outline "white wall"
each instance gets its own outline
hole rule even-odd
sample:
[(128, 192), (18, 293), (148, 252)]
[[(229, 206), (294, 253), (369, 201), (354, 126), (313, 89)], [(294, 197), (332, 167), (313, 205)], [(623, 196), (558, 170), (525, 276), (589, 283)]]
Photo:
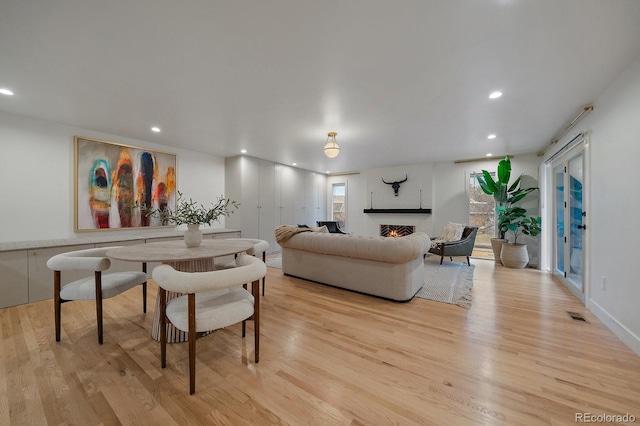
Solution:
[[(586, 306), (595, 314), (629, 346), (640, 355), (640, 281), (633, 266), (638, 260), (640, 193), (638, 182), (638, 162), (640, 158), (640, 57), (614, 81), (594, 102), (594, 109), (578, 124), (579, 130), (587, 132), (589, 147), (589, 177), (587, 190), (591, 201), (589, 214), (586, 219), (589, 244), (586, 261), (588, 282)], [(556, 144), (557, 148), (562, 147), (575, 132)], [(606, 280), (605, 290), (601, 289), (600, 283), (603, 276)], [(549, 157), (554, 152), (550, 150), (545, 157)]]
[[(405, 209), (432, 208), (432, 197), (433, 163), (364, 170), (358, 174), (342, 176), (333, 176), (328, 178), (328, 199), (327, 206), (331, 207), (330, 198), (331, 184), (345, 182), (347, 189), (347, 208), (346, 231), (358, 235), (379, 235), (380, 224), (401, 225), (416, 225), (416, 232), (422, 232), (431, 233), (432, 216), (425, 214), (364, 214), (362, 210), (371, 208), (378, 209), (400, 208)], [(401, 184), (397, 198), (391, 186), (382, 182), (382, 178), (388, 182), (403, 180), (406, 175), (407, 181)], [(331, 215), (329, 210), (326, 215)], [(422, 199), (420, 194), (422, 189)]]
[[(73, 184), (74, 164), (74, 136), (78, 135), (140, 147), (160, 150), (177, 154), (177, 188), (186, 195), (206, 205), (224, 193), (224, 158), (194, 152), (161, 145), (49, 122), (11, 114), (0, 112), (0, 185), (3, 201), (0, 210), (0, 242), (74, 238), (86, 236), (87, 232), (74, 234), (74, 188)], [(93, 236), (105, 232), (127, 234), (127, 230), (91, 232)], [(224, 228), (224, 219), (213, 227)]]
[[(386, 168), (364, 170), (358, 174), (343, 176), (333, 176), (328, 179), (328, 196), (330, 197), (331, 184), (343, 182), (347, 183), (347, 230), (358, 235), (379, 235), (379, 224), (410, 225), (415, 224), (418, 231), (425, 232), (431, 236), (437, 236), (447, 222), (469, 223), (469, 198), (467, 193), (469, 173), (486, 169), (491, 171), (496, 169), (499, 159), (494, 158), (487, 161), (456, 164), (452, 162), (429, 163)], [(523, 179), (526, 186), (537, 186), (539, 165), (542, 159), (535, 154), (517, 155), (511, 159), (514, 177), (523, 174), (527, 177)], [(373, 191), (373, 208), (417, 208), (421, 205), (419, 191), (422, 186), (422, 208), (432, 208), (432, 215), (416, 214), (364, 214), (363, 210), (371, 207), (371, 199)], [(528, 196), (523, 205), (531, 215), (539, 215), (539, 197), (537, 192)], [(392, 188), (381, 181), (384, 177), (386, 181), (403, 179), (408, 174), (408, 181), (401, 185), (398, 197), (394, 196)], [(533, 255), (538, 251), (535, 242), (527, 241), (533, 245)]]

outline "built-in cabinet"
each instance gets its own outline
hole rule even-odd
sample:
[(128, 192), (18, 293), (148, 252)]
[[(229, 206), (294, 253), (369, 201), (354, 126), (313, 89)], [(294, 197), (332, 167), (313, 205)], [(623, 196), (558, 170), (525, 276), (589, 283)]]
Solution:
[(305, 189), (304, 191), (305, 199), (304, 223), (310, 226), (317, 226), (316, 222), (322, 220), (326, 220), (326, 201), (325, 199), (326, 175), (314, 172), (305, 171), (304, 181)]
[(273, 233), (275, 218), (274, 190), (275, 180), (275, 163), (264, 160), (243, 156), (229, 159), (225, 167), (227, 171), (225, 181), (229, 183), (225, 188), (225, 196), (240, 203), (240, 207), (236, 212), (225, 219), (226, 226), (241, 229), (243, 237), (267, 240), (272, 248), (275, 243)]
[[(46, 265), (48, 259), (55, 255), (76, 250), (80, 250), (97, 247), (116, 246), (162, 241), (181, 240), (183, 236), (179, 234), (174, 236), (169, 236), (133, 239), (83, 243), (82, 239), (78, 239), (71, 242), (67, 240), (57, 246), (38, 247), (36, 243), (25, 249), (0, 249), (0, 308), (29, 303), (53, 298), (53, 272)], [(112, 260), (109, 272), (117, 272), (142, 268), (141, 264), (117, 260)], [(236, 238), (241, 236), (241, 231), (227, 230), (205, 231), (204, 238)], [(86, 271), (66, 271), (60, 276), (63, 285), (86, 276)], [(147, 264), (147, 271), (150, 278), (153, 269), (158, 263)], [(233, 259), (218, 258), (215, 262)], [(56, 243), (47, 240), (48, 245)]]
[(275, 203), (277, 214), (275, 226), (282, 225), (292, 225), (303, 224), (307, 222), (306, 213), (306, 192), (305, 178), (307, 171), (293, 167), (277, 164), (275, 178)]
[(301, 213), (304, 202), (303, 177), (303, 170), (280, 164), (275, 164), (274, 202), (275, 210), (275, 226), (300, 223), (301, 218), (294, 214), (295, 206), (299, 206)]
[(326, 185), (326, 175), (247, 156), (238, 156), (225, 159), (225, 197), (241, 202), (239, 211), (225, 219), (226, 226), (241, 229), (243, 237), (261, 239), (270, 243), (269, 252), (278, 252), (281, 248), (275, 243), (274, 231), (275, 227), (285, 224), (291, 225), (304, 224), (315, 226), (317, 220), (324, 220), (326, 209), (325, 191)]

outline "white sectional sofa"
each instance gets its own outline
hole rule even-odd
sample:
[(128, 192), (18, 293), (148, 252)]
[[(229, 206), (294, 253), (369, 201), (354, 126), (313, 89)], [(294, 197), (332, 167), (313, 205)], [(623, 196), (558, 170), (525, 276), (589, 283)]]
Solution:
[[(284, 274), (396, 301), (409, 301), (424, 284), (424, 255), (430, 247), (430, 237), (424, 233), (415, 233), (409, 236), (394, 238), (332, 234), (308, 230), (296, 232), (294, 227), (277, 227), (276, 237), (282, 248), (282, 269)], [(282, 238), (283, 233), (287, 239)]]

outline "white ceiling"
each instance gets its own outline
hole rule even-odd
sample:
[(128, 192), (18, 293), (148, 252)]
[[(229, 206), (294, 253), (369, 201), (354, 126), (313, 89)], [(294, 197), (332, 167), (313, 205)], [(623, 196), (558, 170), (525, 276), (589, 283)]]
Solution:
[[(488, 151), (498, 155), (539, 151), (640, 54), (640, 0), (207, 0), (0, 0), (0, 86), (14, 90), (14, 97), (0, 96), (0, 110), (127, 137), (223, 156), (234, 156), (244, 147), (249, 155), (313, 170), (338, 172), (396, 165), (483, 157)], [(335, 160), (326, 159), (321, 151), (328, 131), (335, 131), (343, 152)], [(505, 96), (496, 100), (487, 99), (493, 90), (501, 90)], [(163, 129), (158, 135), (149, 130), (154, 124)], [(498, 136), (490, 142), (487, 137), (491, 132)]]

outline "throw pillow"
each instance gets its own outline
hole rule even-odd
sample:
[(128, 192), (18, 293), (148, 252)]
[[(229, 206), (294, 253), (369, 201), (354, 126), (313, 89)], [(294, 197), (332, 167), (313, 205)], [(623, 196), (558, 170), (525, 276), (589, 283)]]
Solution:
[(445, 241), (456, 241), (461, 239), (465, 226), (464, 224), (454, 223), (449, 222), (445, 227), (439, 239)]
[(329, 233), (329, 231), (326, 225), (322, 225), (324, 226), (317, 227), (313, 227), (311, 228), (312, 232)]

